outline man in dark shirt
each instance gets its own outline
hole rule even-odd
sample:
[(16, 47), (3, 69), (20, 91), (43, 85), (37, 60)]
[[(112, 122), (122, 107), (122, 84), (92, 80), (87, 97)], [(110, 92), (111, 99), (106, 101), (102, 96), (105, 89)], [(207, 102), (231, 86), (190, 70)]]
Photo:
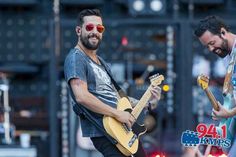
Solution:
[[(66, 58), (64, 66), (64, 70), (66, 81), (67, 81), (72, 92), (72, 96), (75, 102), (79, 105), (84, 107), (95, 117), (96, 121), (99, 125), (103, 127), (102, 121), (103, 115), (109, 116), (114, 118), (120, 122), (126, 124), (130, 129), (133, 124), (135, 120), (134, 116), (130, 113), (125, 111), (118, 110), (116, 109), (117, 101), (119, 97), (115, 88), (106, 70), (110, 71), (109, 67), (103, 59), (97, 55), (97, 50), (101, 42), (104, 30), (105, 30), (100, 12), (99, 10), (95, 9), (87, 9), (80, 12), (78, 22), (78, 26), (76, 26), (76, 31), (78, 38), (78, 42), (76, 46), (71, 50)], [(85, 118), (86, 119), (81, 119), (81, 124), (83, 136), (90, 137), (96, 149), (102, 153), (106, 157), (122, 157), (124, 156), (104, 135), (98, 128)], [(157, 102), (157, 98), (159, 98), (160, 92), (158, 92), (159, 89), (153, 87), (151, 91), (152, 95), (150, 100)], [(138, 151), (134, 156), (144, 157), (145, 153), (140, 143)]]

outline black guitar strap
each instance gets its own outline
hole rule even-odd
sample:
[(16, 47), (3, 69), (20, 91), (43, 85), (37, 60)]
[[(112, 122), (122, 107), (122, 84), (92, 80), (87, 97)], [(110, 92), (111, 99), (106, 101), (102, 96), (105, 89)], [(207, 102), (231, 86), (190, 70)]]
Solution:
[(227, 68), (227, 74), (226, 72), (223, 88), (223, 95), (225, 96), (229, 93), (231, 85), (231, 81), (232, 75), (234, 71), (234, 69), (236, 62), (236, 41), (235, 39), (234, 45), (231, 52), (232, 56), (232, 57), (229, 64)]
[(125, 93), (113, 78), (111, 72), (109, 71), (107, 66), (103, 60), (103, 58), (102, 60), (99, 56), (99, 60), (103, 66), (105, 70), (109, 76), (113, 84), (118, 92), (119, 96), (122, 98), (123, 97), (127, 97), (125, 98), (129, 99), (127, 95)]

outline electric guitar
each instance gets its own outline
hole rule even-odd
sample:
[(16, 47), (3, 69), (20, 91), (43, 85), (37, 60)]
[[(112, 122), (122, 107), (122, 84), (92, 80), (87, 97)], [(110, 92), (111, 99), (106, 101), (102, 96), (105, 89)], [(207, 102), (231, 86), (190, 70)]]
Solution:
[[(236, 123), (234, 119), (235, 118), (225, 118), (221, 120), (219, 126), (217, 128), (217, 133), (221, 135), (222, 133), (220, 129), (221, 126), (226, 125), (226, 138), (232, 141), (233, 141), (236, 129)], [(197, 81), (200, 87), (204, 90), (208, 97), (211, 102), (212, 105), (215, 110), (219, 111), (219, 107), (217, 102), (214, 96), (210, 90), (209, 90), (208, 86), (209, 82), (209, 78), (208, 77), (204, 75), (200, 75), (199, 77), (198, 75)], [(224, 98), (224, 102), (223, 106), (227, 109), (231, 109), (231, 94), (227, 94)], [(230, 149), (224, 148), (222, 148), (224, 152), (228, 152), (229, 150)]]
[[(136, 153), (138, 149), (139, 140), (139, 136), (145, 133), (146, 132), (146, 128), (143, 124), (141, 125), (136, 122), (133, 124), (132, 129), (130, 129), (123, 123), (121, 123), (114, 118), (108, 116), (104, 116), (103, 119), (103, 124), (106, 131), (106, 132), (118, 142), (116, 146), (124, 155), (129, 156)], [(138, 103), (134, 108), (131, 107), (131, 103), (129, 101), (126, 97), (124, 97), (118, 100), (117, 109), (130, 112), (137, 120), (141, 112), (146, 105), (151, 96), (151, 86), (157, 86), (161, 84), (164, 79), (164, 75), (156, 75), (158, 74), (151, 76), (150, 79), (151, 84), (146, 91)]]

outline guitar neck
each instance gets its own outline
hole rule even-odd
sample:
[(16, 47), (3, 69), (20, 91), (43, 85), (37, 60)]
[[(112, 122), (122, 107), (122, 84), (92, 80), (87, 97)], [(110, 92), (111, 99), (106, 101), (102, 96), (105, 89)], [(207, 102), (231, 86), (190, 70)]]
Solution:
[(139, 101), (137, 105), (133, 108), (132, 115), (137, 119), (139, 115), (143, 109), (146, 105), (151, 96), (151, 92), (150, 90), (151, 88), (150, 85), (142, 97)]
[(215, 110), (219, 111), (219, 107), (217, 102), (214, 96), (210, 90), (208, 89), (210, 88), (207, 88), (203, 91), (205, 91), (212, 105)]

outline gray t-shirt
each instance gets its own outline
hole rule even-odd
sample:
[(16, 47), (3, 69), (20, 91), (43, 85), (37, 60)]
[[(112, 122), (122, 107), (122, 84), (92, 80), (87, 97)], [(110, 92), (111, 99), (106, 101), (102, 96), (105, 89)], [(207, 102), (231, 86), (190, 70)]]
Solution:
[[(69, 86), (69, 81), (74, 78), (78, 78), (86, 82), (87, 82), (88, 87), (88, 91), (100, 100), (106, 104), (116, 108), (117, 100), (117, 96), (116, 91), (113, 87), (111, 80), (105, 69), (103, 65), (99, 65), (92, 60), (85, 54), (78, 49), (74, 48), (76, 49), (71, 49), (65, 60), (64, 66), (64, 70), (65, 78)], [(81, 118), (81, 124), (83, 136), (88, 137), (94, 137), (103, 136), (103, 134), (89, 121), (85, 118)], [(88, 111), (92, 114), (99, 124), (99, 125), (103, 127), (102, 121), (103, 115), (95, 113), (91, 111)], [(107, 64), (99, 57), (100, 61), (102, 61), (109, 71), (111, 71), (110, 70)]]

